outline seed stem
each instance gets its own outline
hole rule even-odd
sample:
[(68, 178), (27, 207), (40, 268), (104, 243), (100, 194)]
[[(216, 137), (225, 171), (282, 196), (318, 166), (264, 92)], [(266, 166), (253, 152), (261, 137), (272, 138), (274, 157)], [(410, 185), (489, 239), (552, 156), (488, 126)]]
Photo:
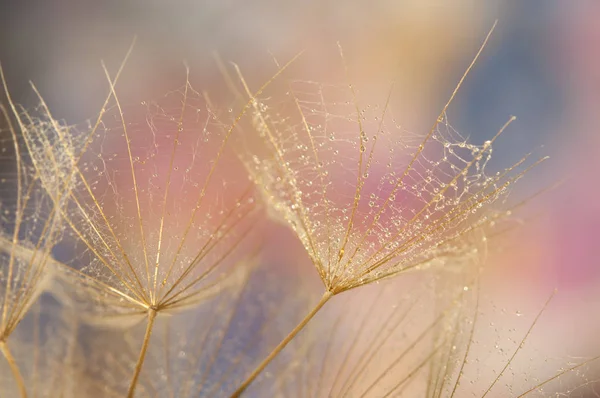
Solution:
[(27, 394), (25, 386), (25, 382), (20, 371), (18, 366), (14, 358), (11, 353), (9, 348), (5, 341), (1, 340), (0, 343), (0, 350), (6, 359), (9, 365), (18, 386), (20, 393), (21, 398), (27, 398)]
[(144, 338), (142, 345), (137, 363), (135, 369), (133, 377), (132, 377), (127, 396), (129, 398), (133, 398), (135, 390), (141, 371), (144, 362), (148, 347), (151, 336), (154, 323), (157, 313), (156, 309), (150, 308), (148, 311), (148, 322)]
[(326, 291), (318, 303), (304, 318), (271, 352), (255, 369), (250, 375), (231, 396), (231, 398), (239, 398), (241, 395), (255, 379), (266, 367), (287, 345), (308, 323), (319, 311), (332, 296), (333, 298), (333, 293), (329, 291)]

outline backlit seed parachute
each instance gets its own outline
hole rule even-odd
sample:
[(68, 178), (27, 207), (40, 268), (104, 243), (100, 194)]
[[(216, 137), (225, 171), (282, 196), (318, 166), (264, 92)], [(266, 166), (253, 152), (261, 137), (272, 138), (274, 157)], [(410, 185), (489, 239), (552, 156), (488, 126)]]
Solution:
[[(471, 249), (462, 239), (466, 234), (498, 217), (491, 205), (506, 196), (511, 185), (523, 175), (527, 156), (507, 168), (493, 173), (488, 170), (494, 142), (513, 119), (483, 144), (475, 144), (464, 138), (451, 127), (446, 116), (450, 100), (428, 134), (407, 133), (394, 117), (393, 90), (383, 94), (379, 106), (369, 98), (362, 99), (357, 88), (350, 84), (329, 85), (311, 81), (291, 81), (277, 93), (254, 99), (254, 111), (243, 135), (248, 149), (242, 156), (273, 215), (288, 222), (304, 245), (328, 290), (334, 294), (412, 269), (426, 266)], [(240, 74), (247, 94), (249, 89)]]
[(157, 101), (124, 105), (117, 96), (113, 80), (105, 69), (110, 86), (110, 94), (96, 121), (77, 129), (60, 127), (41, 97), (41, 116), (37, 118), (15, 112), (34, 168), (57, 213), (64, 220), (66, 236), (54, 251), (57, 274), (51, 289), (63, 304), (74, 309), (85, 324), (127, 328), (144, 323), (147, 329), (137, 342), (137, 359), (130, 371), (132, 376), (121, 377), (129, 387), (126, 395), (133, 398), (158, 315), (192, 308), (219, 294), (236, 279), (235, 264), (237, 253), (254, 225), (255, 205), (252, 182), (243, 174), (235, 171), (235, 156), (228, 156), (228, 143), (233, 127), (223, 130), (218, 126), (207, 97), (195, 91), (187, 79), (184, 86)]
[[(11, 115), (18, 110), (7, 96), (12, 112), (2, 106), (0, 110), (0, 120), (2, 124), (0, 128), (0, 231), (0, 349), (11, 372), (5, 372), (6, 376), (14, 378), (15, 391), (24, 392), (25, 384), (18, 364), (13, 355), (10, 342), (12, 335), (50, 279), (50, 273), (47, 266), (51, 259), (51, 251), (62, 235), (61, 217), (49, 195), (43, 189), (40, 175), (33, 166), (27, 152), (25, 143), (22, 138), (20, 126)], [(60, 194), (55, 189), (52, 193), (59, 203), (61, 201)], [(4, 78), (0, 71), (1, 80), (4, 84)]]
[(77, 303), (88, 321), (125, 325), (129, 324), (127, 315), (144, 314), (151, 308), (161, 311), (195, 304), (227, 278), (233, 254), (250, 230), (255, 207), (251, 182), (232, 178), (232, 157), (227, 158), (227, 133), (215, 128), (213, 116), (205, 99), (186, 82), (183, 87), (154, 102), (139, 102), (134, 105), (123, 105), (116, 99), (114, 105), (103, 108), (97, 122), (77, 129), (62, 130), (41, 128), (54, 122), (34, 119), (25, 129), (25, 139), (39, 171), (54, 170), (58, 172), (41, 177), (45, 187), (71, 184), (68, 196), (60, 210), (65, 220), (69, 236), (61, 243), (56, 255), (65, 270), (57, 279), (56, 283), (74, 291)]

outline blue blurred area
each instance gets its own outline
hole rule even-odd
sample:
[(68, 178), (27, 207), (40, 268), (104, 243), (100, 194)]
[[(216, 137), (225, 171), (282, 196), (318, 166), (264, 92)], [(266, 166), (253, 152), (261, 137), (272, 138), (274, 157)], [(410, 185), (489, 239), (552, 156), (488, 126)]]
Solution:
[(459, 114), (461, 124), (478, 141), (487, 138), (513, 114), (518, 118), (516, 124), (497, 145), (499, 155), (509, 153), (512, 148), (528, 149), (552, 141), (554, 132), (552, 128), (560, 122), (564, 109), (561, 87), (556, 78), (556, 71), (550, 63), (550, 53), (557, 50), (552, 35), (552, 23), (560, 9), (556, 2), (540, 1), (518, 2), (512, 9), (510, 17), (499, 21), (498, 29), (489, 46), (463, 87), (454, 114)]

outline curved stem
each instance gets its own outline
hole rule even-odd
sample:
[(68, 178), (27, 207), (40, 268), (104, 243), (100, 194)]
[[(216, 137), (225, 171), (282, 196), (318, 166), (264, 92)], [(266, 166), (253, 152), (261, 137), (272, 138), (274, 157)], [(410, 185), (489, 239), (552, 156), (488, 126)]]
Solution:
[(287, 345), (308, 323), (334, 294), (330, 291), (326, 291), (318, 303), (302, 320), (271, 352), (254, 370), (250, 375), (231, 396), (231, 398), (238, 398), (249, 386), (255, 379), (266, 367)]
[(156, 310), (151, 308), (148, 312), (148, 322), (144, 338), (138, 359), (135, 369), (133, 377), (132, 377), (127, 396), (129, 398), (133, 398), (135, 390), (141, 371), (144, 362), (148, 347), (157, 312)]
[(11, 353), (9, 348), (5, 341), (0, 341), (0, 350), (6, 359), (9, 365), (17, 384), (20, 394), (21, 398), (27, 398), (27, 394), (25, 386), (25, 382), (20, 371), (18, 366), (14, 358)]

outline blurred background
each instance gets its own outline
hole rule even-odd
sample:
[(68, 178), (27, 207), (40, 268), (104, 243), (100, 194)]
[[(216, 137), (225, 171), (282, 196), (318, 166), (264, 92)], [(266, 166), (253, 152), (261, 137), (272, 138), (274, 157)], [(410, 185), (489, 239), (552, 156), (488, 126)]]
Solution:
[[(134, 98), (155, 98), (184, 83), (186, 63), (190, 67), (192, 84), (219, 99), (227, 96), (214, 56), (239, 64), (248, 79), (256, 83), (269, 77), (275, 69), (274, 58), (284, 62), (302, 50), (306, 50), (297, 67), (308, 69), (325, 81), (339, 73), (338, 41), (355, 74), (367, 80), (394, 75), (398, 94), (396, 112), (406, 130), (425, 131), (433, 121), (496, 19), (500, 22), (486, 49), (449, 111), (449, 120), (462, 135), (479, 144), (493, 135), (512, 114), (518, 118), (494, 148), (498, 164), (512, 163), (528, 152), (552, 157), (517, 186), (515, 196), (525, 198), (562, 180), (562, 184), (538, 197), (520, 214), (522, 225), (490, 260), (495, 278), (490, 290), (501, 306), (539, 308), (554, 287), (560, 290), (545, 317), (543, 333), (549, 356), (566, 354), (577, 357), (599, 352), (600, 311), (600, 260), (595, 246), (600, 243), (600, 155), (600, 135), (597, 130), (600, 100), (600, 3), (594, 0), (571, 2), (554, 0), (500, 1), (454, 0), (446, 3), (431, 0), (319, 1), (275, 1), (205, 0), (165, 2), (161, 0), (127, 1), (53, 0), (0, 2), (0, 60), (14, 101), (27, 107), (38, 104), (28, 82), (33, 81), (57, 117), (76, 124), (95, 116), (109, 90), (99, 61), (103, 60), (114, 74), (135, 35), (138, 39), (117, 90), (127, 95), (134, 93)], [(282, 264), (290, 259), (280, 250), (266, 256), (269, 261)], [(281, 248), (286, 235), (276, 234)]]

